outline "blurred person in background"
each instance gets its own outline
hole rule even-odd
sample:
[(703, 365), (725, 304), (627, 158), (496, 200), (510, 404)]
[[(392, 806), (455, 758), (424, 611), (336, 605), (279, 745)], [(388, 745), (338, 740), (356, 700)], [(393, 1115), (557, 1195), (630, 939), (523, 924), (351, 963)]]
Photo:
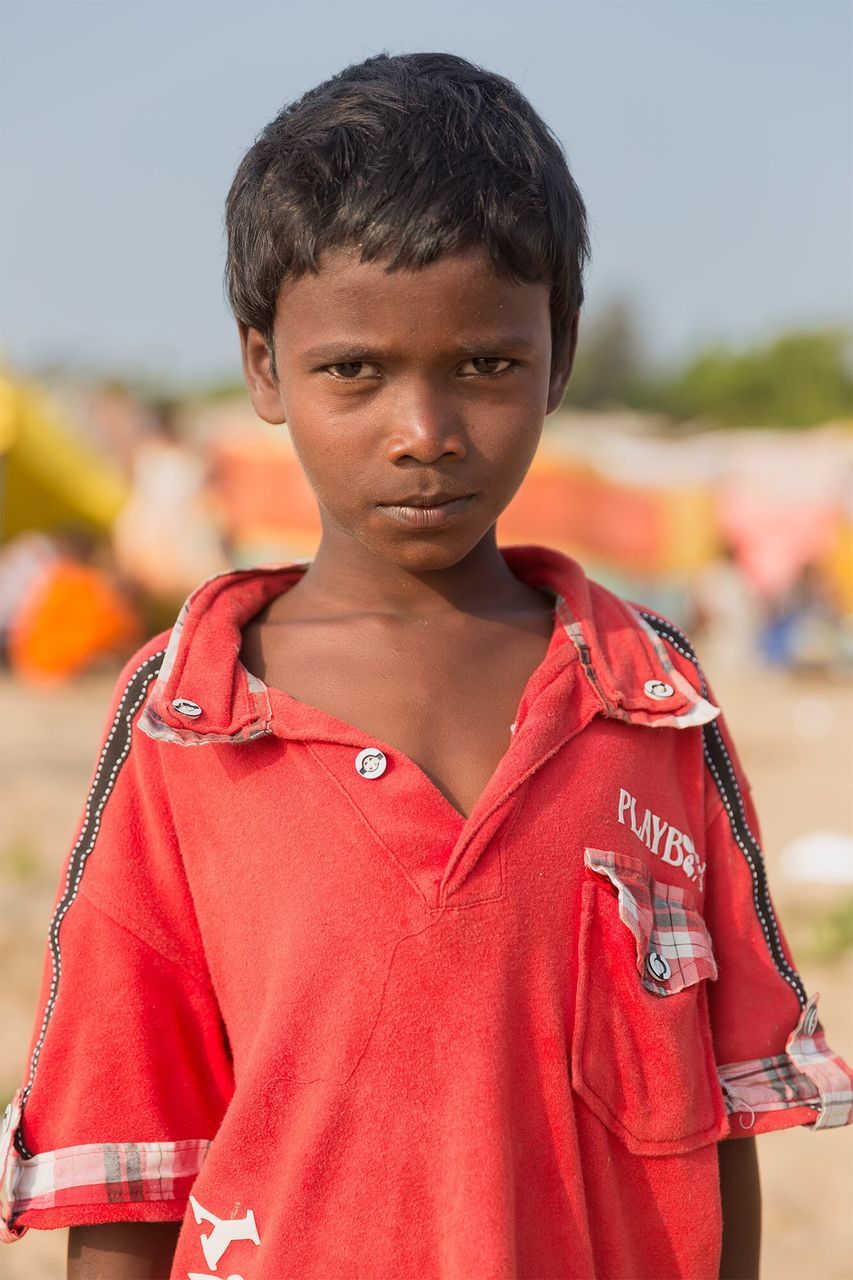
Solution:
[(766, 662), (802, 674), (828, 676), (844, 666), (844, 619), (829, 582), (818, 564), (810, 561), (800, 569), (791, 585), (777, 597), (767, 602), (760, 632), (760, 648)]
[(79, 675), (107, 659), (125, 656), (142, 635), (140, 616), (108, 565), (98, 563), (96, 543), (81, 529), (66, 529), (50, 535), (37, 533), (21, 534), (0, 550), (0, 654), (16, 676), (36, 684), (49, 685)]
[(761, 620), (761, 612), (754, 588), (750, 585), (738, 561), (736, 551), (731, 543), (723, 542), (720, 555), (696, 572), (687, 602), (687, 613), (692, 619), (691, 630), (705, 663), (721, 677), (737, 670), (747, 670), (754, 661)]
[(229, 566), (207, 490), (208, 474), (207, 464), (181, 437), (177, 404), (163, 400), (152, 407), (150, 432), (136, 443), (132, 465), (132, 492), (113, 527), (113, 547), (117, 565), (123, 576), (151, 598), (164, 603), (180, 603), (199, 582)]

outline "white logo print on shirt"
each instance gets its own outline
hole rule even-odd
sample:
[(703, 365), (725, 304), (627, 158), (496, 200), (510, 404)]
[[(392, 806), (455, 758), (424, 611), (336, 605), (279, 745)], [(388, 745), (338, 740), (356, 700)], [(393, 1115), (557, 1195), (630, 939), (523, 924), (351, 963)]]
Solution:
[[(231, 1244), (240, 1240), (248, 1240), (258, 1246), (260, 1242), (253, 1211), (249, 1210), (241, 1219), (220, 1219), (204, 1208), (191, 1194), (189, 1198), (196, 1223), (208, 1222), (213, 1226), (213, 1230), (206, 1234), (201, 1234), (201, 1243), (207, 1267), (215, 1271), (221, 1258)], [(229, 1277), (229, 1280), (240, 1280), (235, 1277)]]
[(637, 799), (624, 788), (620, 788), (617, 815), (619, 823), (625, 825), (627, 814), (632, 832), (656, 856), (660, 857), (662, 861), (674, 867), (679, 867), (689, 880), (696, 881), (701, 892), (704, 887), (703, 881), (706, 864), (698, 859), (692, 838), (646, 808), (639, 824), (637, 817)]

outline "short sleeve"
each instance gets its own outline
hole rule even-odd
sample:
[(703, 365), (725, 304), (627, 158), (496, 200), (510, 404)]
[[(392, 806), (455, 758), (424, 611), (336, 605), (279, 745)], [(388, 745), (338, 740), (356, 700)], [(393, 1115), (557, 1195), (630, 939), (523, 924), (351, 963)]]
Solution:
[(163, 748), (137, 730), (135, 720), (163, 658), (162, 637), (141, 651), (119, 679), (77, 836), (64, 865), (50, 927), (42, 988), (29, 1058), (21, 1086), (4, 1119), (0, 1239), (13, 1240), (30, 1226), (46, 1228), (104, 1222), (174, 1220), (183, 1216), (189, 1192), (230, 1099), (233, 1086), (230, 1054), (174, 832), (164, 775)]
[(853, 1071), (829, 1048), (817, 1011), (817, 996), (808, 997), (774, 907), (763, 857), (760, 828), (750, 788), (722, 715), (703, 727), (707, 770), (706, 885), (705, 914), (717, 963), (718, 979), (709, 985), (708, 997), (716, 1063), (728, 1114), (728, 1137), (745, 1136), (798, 1125), (820, 1128), (846, 1124), (853, 1118)]

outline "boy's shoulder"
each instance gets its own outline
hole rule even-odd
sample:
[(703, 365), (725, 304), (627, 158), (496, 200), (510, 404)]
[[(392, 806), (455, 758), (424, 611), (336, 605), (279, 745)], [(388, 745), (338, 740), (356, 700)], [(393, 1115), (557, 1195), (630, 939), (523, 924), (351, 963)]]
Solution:
[(131, 716), (141, 709), (137, 722), (139, 729), (151, 739), (189, 745), (203, 742), (240, 742), (269, 732), (270, 714), (268, 692), (264, 684), (243, 667), (240, 660), (242, 626), (305, 573), (305, 560), (285, 564), (226, 570), (203, 581), (184, 602), (173, 625), (144, 644), (127, 663), (117, 682), (114, 700), (126, 702)]
[(557, 593), (557, 614), (577, 650), (581, 662), (598, 685), (611, 713), (619, 718), (671, 724), (677, 727), (706, 723), (720, 712), (711, 700), (708, 683), (691, 642), (680, 627), (666, 615), (642, 603), (628, 599), (589, 576), (581, 564), (568, 555), (549, 549), (518, 549), (519, 561), (537, 559), (540, 577)]

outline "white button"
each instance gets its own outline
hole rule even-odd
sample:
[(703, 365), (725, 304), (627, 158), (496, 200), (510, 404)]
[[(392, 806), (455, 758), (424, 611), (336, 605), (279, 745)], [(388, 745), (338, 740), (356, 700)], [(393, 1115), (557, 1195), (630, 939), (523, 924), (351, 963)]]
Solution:
[(171, 705), (180, 714), (189, 718), (198, 718), (202, 713), (202, 708), (193, 701), (179, 697), (173, 700)]
[(813, 1005), (808, 1011), (804, 1020), (803, 1029), (807, 1037), (812, 1037), (817, 1027), (818, 1019), (817, 1008)]
[(671, 969), (669, 964), (665, 957), (655, 952), (649, 952), (646, 961), (646, 965), (648, 970), (653, 977), (661, 981), (667, 980), (671, 975)]
[(370, 779), (375, 779), (383, 774), (387, 766), (387, 760), (385, 754), (380, 750), (372, 748), (365, 748), (357, 754), (355, 761), (355, 767), (361, 776)]
[(674, 687), (664, 681), (654, 680), (650, 680), (644, 683), (644, 693), (651, 698), (664, 699), (671, 697), (674, 693)]

